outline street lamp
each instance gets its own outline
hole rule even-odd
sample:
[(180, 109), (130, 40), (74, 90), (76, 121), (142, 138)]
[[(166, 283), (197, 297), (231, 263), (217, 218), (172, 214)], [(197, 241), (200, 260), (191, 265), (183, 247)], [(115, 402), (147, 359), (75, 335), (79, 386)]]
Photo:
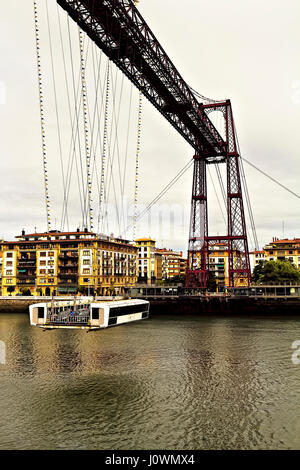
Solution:
[(37, 279), (35, 279), (35, 300), (37, 297)]

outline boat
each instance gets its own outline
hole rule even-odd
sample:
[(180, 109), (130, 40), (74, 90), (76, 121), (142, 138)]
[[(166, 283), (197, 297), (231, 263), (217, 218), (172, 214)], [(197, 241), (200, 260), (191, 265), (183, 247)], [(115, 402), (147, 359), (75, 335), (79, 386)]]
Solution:
[(35, 326), (45, 330), (60, 329), (68, 329), (97, 330), (109, 327), (149, 318), (149, 302), (144, 300), (137, 299), (109, 301), (93, 301), (93, 299), (86, 298), (82, 299), (74, 299), (74, 301), (52, 301), (30, 305), (29, 309), (31, 326)]

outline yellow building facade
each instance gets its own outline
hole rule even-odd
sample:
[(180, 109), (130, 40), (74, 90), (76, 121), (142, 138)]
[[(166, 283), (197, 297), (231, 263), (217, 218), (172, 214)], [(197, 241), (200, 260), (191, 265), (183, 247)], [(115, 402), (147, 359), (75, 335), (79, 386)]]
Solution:
[(150, 238), (140, 238), (135, 240), (135, 244), (138, 250), (138, 282), (148, 284), (155, 283), (156, 279), (156, 275), (158, 272), (158, 264), (156, 267), (156, 263), (158, 263), (158, 257), (155, 257), (155, 247), (156, 241), (149, 237)]
[(288, 261), (294, 265), (300, 270), (300, 238), (288, 239), (283, 239), (273, 238), (272, 242), (268, 243), (262, 250), (255, 250), (250, 253), (251, 261), (251, 272), (259, 263), (263, 263), (267, 261)]
[(103, 295), (122, 294), (125, 287), (136, 285), (137, 279), (137, 257), (138, 249), (128, 242), (120, 239), (112, 239), (108, 237), (100, 237), (89, 231), (79, 232), (53, 232), (37, 234), (23, 234), (17, 237), (17, 241), (8, 242), (4, 241), (0, 242), (1, 276), (1, 287), (2, 295), (18, 294), (45, 295), (74, 295), (80, 293), (88, 295)]
[(165, 248), (163, 249), (156, 249), (156, 253), (161, 254), (162, 258), (162, 276), (164, 280), (171, 280), (176, 277), (186, 274), (187, 259), (183, 257), (183, 252), (176, 252)]

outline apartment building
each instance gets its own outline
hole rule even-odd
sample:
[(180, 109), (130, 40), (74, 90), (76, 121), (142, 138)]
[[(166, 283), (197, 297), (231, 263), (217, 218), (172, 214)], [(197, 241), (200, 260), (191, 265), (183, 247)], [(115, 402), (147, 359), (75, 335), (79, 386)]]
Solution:
[(175, 277), (177, 277), (181, 275), (185, 275), (186, 270), (186, 266), (187, 260), (183, 256), (183, 252), (176, 252), (165, 248), (163, 249), (156, 249), (156, 253), (159, 253), (162, 257), (162, 278), (165, 280), (171, 280)]
[(138, 250), (138, 282), (141, 283), (151, 284), (156, 282), (156, 277), (155, 275), (157, 271), (155, 268), (155, 264), (157, 259), (159, 259), (155, 257), (155, 247), (156, 241), (149, 237), (147, 238), (140, 238), (135, 240), (135, 244)]
[(64, 232), (54, 231), (42, 233), (27, 234), (23, 231), (21, 236), (17, 236), (15, 241), (0, 241), (1, 279), (2, 295), (29, 293), (43, 295), (56, 295), (65, 294), (74, 295), (78, 293), (103, 295), (122, 294), (125, 286), (135, 285), (137, 281), (137, 263), (138, 249), (127, 241), (97, 235), (91, 232), (78, 230), (74, 232)]
[(300, 238), (288, 239), (283, 239), (273, 238), (272, 242), (268, 243), (262, 250), (251, 251), (250, 256), (251, 272), (260, 262), (271, 261), (288, 261), (293, 264), (300, 270)]
[(283, 239), (273, 238), (272, 242), (265, 246), (264, 249), (265, 257), (266, 261), (278, 260), (279, 261), (288, 261), (295, 265), (300, 270), (300, 238), (288, 239)]

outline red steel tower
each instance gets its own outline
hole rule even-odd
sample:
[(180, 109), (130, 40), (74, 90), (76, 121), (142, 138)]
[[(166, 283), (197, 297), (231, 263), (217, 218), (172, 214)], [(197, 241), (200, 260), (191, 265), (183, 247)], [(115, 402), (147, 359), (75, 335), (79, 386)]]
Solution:
[[(207, 114), (216, 110), (221, 111), (225, 122), (225, 152), (222, 159), (219, 155), (213, 155), (206, 151), (196, 153), (194, 157), (194, 169), (192, 195), (190, 228), (186, 287), (206, 287), (209, 276), (209, 251), (211, 246), (219, 242), (226, 243), (228, 251), (228, 264), (229, 286), (244, 285), (250, 285), (250, 270), (248, 246), (239, 163), (240, 157), (238, 150), (235, 128), (230, 100), (220, 103), (201, 105)], [(207, 195), (207, 182), (206, 165), (211, 164), (224, 162), (226, 166), (227, 180), (227, 234), (223, 236), (208, 236)]]

